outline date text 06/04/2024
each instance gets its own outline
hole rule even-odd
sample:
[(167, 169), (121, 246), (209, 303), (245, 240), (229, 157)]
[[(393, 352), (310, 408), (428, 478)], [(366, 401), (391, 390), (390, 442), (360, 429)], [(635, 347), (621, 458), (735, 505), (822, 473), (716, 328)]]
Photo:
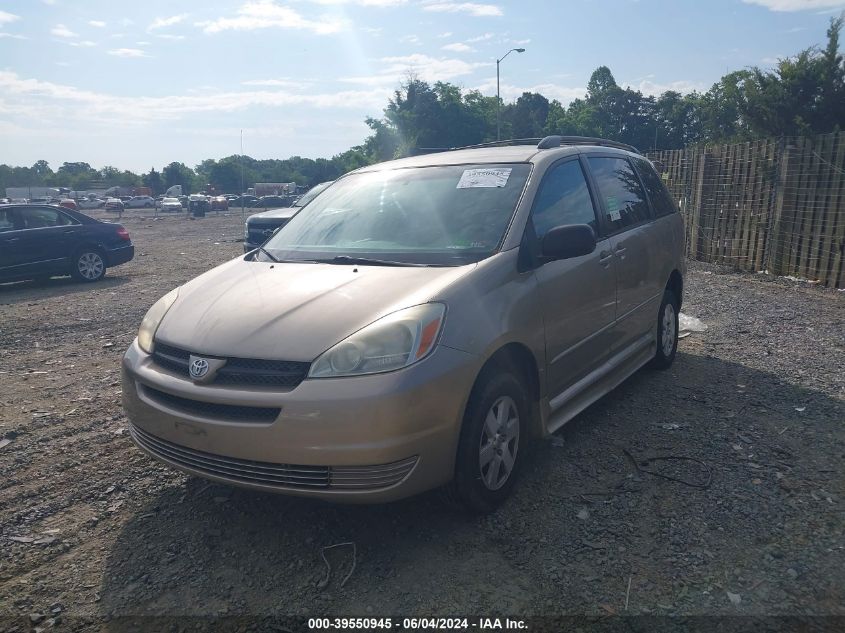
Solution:
[(475, 630), (525, 630), (529, 627), (523, 619), (499, 618), (428, 618), (424, 617), (402, 618), (354, 617), (352, 618), (309, 618), (308, 623), (309, 630), (388, 630), (392, 629), (403, 630), (456, 630), (460, 631)]

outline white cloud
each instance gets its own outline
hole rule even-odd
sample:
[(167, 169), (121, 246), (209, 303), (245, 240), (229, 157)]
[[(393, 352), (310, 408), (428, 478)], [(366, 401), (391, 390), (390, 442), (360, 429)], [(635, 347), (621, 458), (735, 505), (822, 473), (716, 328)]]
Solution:
[(649, 77), (641, 80), (636, 84), (632, 86), (629, 84), (622, 84), (641, 92), (645, 95), (650, 95), (657, 96), (667, 91), (672, 91), (686, 94), (694, 91), (703, 92), (708, 88), (703, 83), (687, 80), (679, 80), (667, 83), (656, 83)]
[(183, 22), (188, 16), (188, 14), (184, 14), (175, 15), (165, 18), (157, 17), (147, 28), (148, 31), (169, 27)]
[(420, 40), (418, 36), (414, 34), (410, 34), (412, 35), (407, 35), (400, 38), (398, 42), (404, 43), (419, 44)]
[(378, 60), (383, 66), (378, 72), (365, 76), (342, 77), (340, 81), (347, 83), (375, 86), (384, 86), (395, 85), (405, 77), (412, 75), (426, 82), (444, 81), (471, 74), (480, 68), (493, 65), (488, 62), (468, 62), (463, 60), (446, 58), (436, 58), (423, 54), (414, 54), (405, 56), (385, 57)]
[(97, 46), (96, 42), (88, 40), (80, 41), (69, 42), (70, 45), (76, 47), (88, 47), (88, 48)]
[(96, 20), (92, 20), (88, 22), (89, 25), (98, 28), (105, 28), (107, 25), (107, 23), (103, 21)]
[(134, 24), (134, 20), (127, 18), (123, 18), (120, 20), (120, 24), (125, 27), (130, 26)]
[(489, 40), (493, 38), (494, 34), (489, 32), (476, 37), (470, 38), (466, 40), (467, 42), (474, 43)]
[(114, 56), (128, 58), (134, 58), (149, 57), (149, 55), (144, 51), (140, 49), (130, 48), (120, 48), (116, 49), (112, 49), (108, 51), (108, 54)]
[[(583, 98), (587, 91), (585, 87), (573, 87), (552, 83), (546, 83), (523, 86), (502, 83), (500, 91), (501, 96), (504, 101), (513, 101), (517, 99), (525, 92), (539, 93), (551, 100), (555, 99), (566, 105), (577, 98)], [(496, 85), (495, 76), (488, 81), (475, 87), (484, 94), (496, 96)]]
[(136, 44), (138, 46), (149, 46), (151, 42), (147, 41), (137, 41)]
[(13, 22), (20, 20), (20, 16), (7, 12), (0, 10), (0, 26)]
[(56, 4), (56, 0), (42, 0), (42, 2), (43, 4), (51, 6)]
[(156, 38), (157, 37), (161, 39), (176, 41), (185, 39), (185, 35), (163, 34), (156, 34)]
[(319, 21), (307, 19), (295, 10), (288, 7), (279, 5), (272, 0), (254, 0), (243, 4), (237, 11), (236, 17), (221, 17), (214, 20), (194, 23), (208, 34), (213, 34), (228, 30), (248, 31), (273, 27), (311, 31), (317, 34), (328, 34), (337, 32), (341, 30), (341, 24), (336, 18), (326, 18)]
[(512, 43), (518, 45), (518, 46), (522, 45), (526, 45), (530, 43), (532, 41), (529, 37), (529, 39), (515, 40), (511, 40)]
[(442, 48), (442, 50), (457, 52), (470, 52), (476, 50), (466, 44), (458, 42), (445, 45)]
[(253, 107), (281, 107), (301, 105), (317, 108), (349, 108), (359, 110), (375, 110), (382, 107), (391, 94), (390, 88), (343, 91), (311, 94), (296, 94), (288, 90), (265, 90), (218, 92), (190, 95), (170, 95), (158, 97), (132, 96), (120, 96), (83, 90), (70, 86), (21, 77), (13, 71), (0, 71), (0, 112), (12, 113), (35, 120), (66, 119), (70, 117), (98, 122), (106, 119), (123, 124), (128, 121), (140, 124), (144, 122), (179, 119), (199, 113), (240, 111)]
[(502, 10), (498, 5), (463, 2), (459, 3), (453, 2), (444, 2), (436, 1), (423, 5), (425, 11), (454, 13), (461, 12), (474, 16), (481, 17), (495, 17), (504, 15)]
[(50, 33), (58, 37), (69, 38), (74, 38), (78, 36), (75, 32), (72, 31), (62, 24), (58, 24), (52, 29), (51, 29)]
[(24, 40), (28, 39), (26, 36), (18, 34), (7, 33), (5, 32), (0, 32), (0, 39), (5, 38), (9, 38), (13, 39)]
[(435, 36), (439, 39), (443, 39), (451, 37), (454, 34), (451, 32), (445, 32)]
[(767, 8), (772, 11), (781, 12), (793, 12), (806, 10), (827, 9), (845, 6), (844, 0), (742, 0), (747, 4), (756, 4)]
[(257, 79), (253, 80), (249, 80), (241, 82), (242, 85), (249, 86), (272, 87), (285, 87), (289, 88), (302, 86), (302, 82), (294, 81), (287, 79)]
[(407, 3), (407, 0), (309, 0), (313, 3), (323, 5), (334, 5), (353, 4), (366, 7), (378, 7), (382, 8), (399, 6)]

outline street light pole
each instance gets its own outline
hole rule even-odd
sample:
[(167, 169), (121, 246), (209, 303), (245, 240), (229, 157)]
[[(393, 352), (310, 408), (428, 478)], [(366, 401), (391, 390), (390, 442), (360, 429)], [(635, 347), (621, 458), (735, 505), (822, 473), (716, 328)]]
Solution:
[(497, 106), (496, 110), (497, 128), (497, 141), (501, 140), (500, 125), (500, 63), (512, 52), (522, 53), (525, 52), (525, 48), (516, 48), (508, 51), (503, 57), (496, 60), (497, 86)]
[(243, 150), (243, 131), (241, 128), (240, 133), (240, 163), (241, 169), (241, 189), (240, 196), (242, 204), (241, 203), (242, 209), (242, 219), (245, 215), (244, 198), (243, 199), (244, 192), (244, 173)]

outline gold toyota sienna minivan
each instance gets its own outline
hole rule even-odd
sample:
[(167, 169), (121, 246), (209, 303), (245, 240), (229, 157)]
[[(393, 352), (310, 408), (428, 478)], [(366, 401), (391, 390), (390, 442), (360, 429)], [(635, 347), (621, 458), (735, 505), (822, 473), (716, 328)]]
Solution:
[(169, 292), (150, 308), (122, 362), (124, 404), (135, 443), (156, 459), (191, 474), (231, 485), (344, 502), (386, 502), (440, 487), (473, 511), (491, 511), (510, 493), (530, 439), (550, 434), (646, 364), (666, 369), (675, 358), (684, 273), (684, 228), (679, 212), (652, 164), (632, 147), (599, 139), (553, 136), (527, 144), (493, 144), (412, 157), (362, 168), (337, 180), (258, 249), (219, 266)]

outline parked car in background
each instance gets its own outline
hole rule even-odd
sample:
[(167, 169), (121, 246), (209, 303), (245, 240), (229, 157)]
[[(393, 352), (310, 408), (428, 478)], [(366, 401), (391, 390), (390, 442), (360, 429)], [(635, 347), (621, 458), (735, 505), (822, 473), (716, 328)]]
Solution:
[(134, 255), (134, 248), (127, 230), (119, 224), (102, 222), (76, 211), (63, 207), (40, 205), (10, 205), (0, 208), (0, 281), (45, 278), (57, 275), (71, 275), (79, 281), (92, 282), (102, 279), (108, 268), (130, 261)]
[(27, 204), (29, 201), (25, 198), (12, 198), (9, 203), (12, 204)]
[(71, 199), (63, 199), (58, 203), (60, 207), (68, 208), (74, 210), (78, 210), (78, 206), (75, 200)]
[[(339, 179), (300, 211), (261, 248), (226, 263), (171, 291), (151, 307), (123, 360), (123, 400), (134, 442), (160, 461), (197, 476), (257, 490), (351, 502), (385, 502), (445, 486), (448, 496), (476, 512), (490, 512), (510, 494), (531, 437), (548, 436), (645, 365), (666, 370), (675, 359), (685, 271), (683, 219), (654, 166), (632, 147), (610, 141), (552, 136), (539, 143), (447, 151), (364, 167)], [(646, 376), (637, 388), (651, 388)]]
[(169, 198), (163, 198), (160, 203), (160, 210), (163, 212), (181, 212), (183, 209), (182, 205), (178, 198), (171, 197)]
[(290, 207), (295, 199), (295, 196), (285, 196), (269, 195), (267, 196), (262, 196), (253, 203), (251, 208), (275, 208)]
[(109, 198), (105, 200), (104, 209), (107, 211), (120, 212), (124, 211), (125, 207), (123, 201), (118, 198)]
[(314, 186), (307, 192), (298, 198), (291, 207), (270, 210), (249, 216), (245, 222), (244, 231), (244, 252), (250, 252), (268, 240), (273, 234), (287, 223), (300, 209), (308, 204), (330, 185), (333, 181), (328, 181)]
[(102, 208), (105, 204), (105, 200), (100, 198), (92, 197), (82, 198), (77, 201), (78, 207), (83, 210), (90, 209)]
[(221, 195), (219, 196), (215, 196), (210, 198), (210, 209), (213, 211), (224, 211), (228, 210), (229, 202), (225, 196)]
[(259, 199), (255, 196), (245, 194), (241, 196), (236, 196), (229, 201), (230, 207), (242, 207), (249, 208)]
[(126, 208), (153, 208), (155, 205), (155, 200), (151, 196), (147, 196), (135, 196), (131, 198), (127, 201), (125, 203)]
[(11, 200), (8, 198), (0, 198), (0, 205), (11, 204)]

